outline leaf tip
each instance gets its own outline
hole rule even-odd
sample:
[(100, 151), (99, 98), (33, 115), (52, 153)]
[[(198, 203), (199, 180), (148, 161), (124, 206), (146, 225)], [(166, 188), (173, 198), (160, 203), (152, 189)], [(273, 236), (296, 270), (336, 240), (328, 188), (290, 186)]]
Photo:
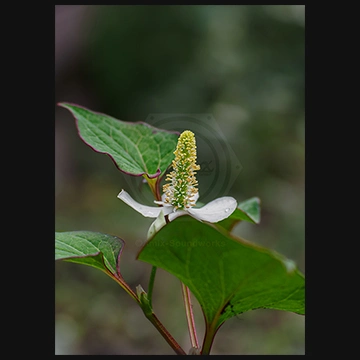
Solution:
[(288, 274), (289, 274), (293, 273), (296, 269), (297, 267), (294, 261), (286, 258), (282, 260), (282, 264), (283, 264)]
[(58, 102), (57, 105), (64, 108), (68, 109), (70, 111), (75, 110), (72, 108), (80, 108), (85, 110), (89, 110), (88, 111), (90, 110), (85, 107), (74, 103), (68, 102)]
[(257, 216), (252, 216), (253, 221), (257, 224), (259, 224), (261, 220), (261, 199), (258, 197), (254, 197), (253, 200), (257, 203), (258, 207), (258, 211), (256, 215)]
[(60, 107), (62, 107), (68, 109), (71, 104), (66, 102), (58, 102), (56, 105)]

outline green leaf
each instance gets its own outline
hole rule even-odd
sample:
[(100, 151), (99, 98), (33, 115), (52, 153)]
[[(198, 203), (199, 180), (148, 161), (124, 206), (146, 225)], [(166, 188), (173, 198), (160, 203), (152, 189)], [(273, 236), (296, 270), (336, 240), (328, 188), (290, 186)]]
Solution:
[(115, 236), (110, 235), (97, 232), (85, 231), (74, 231), (70, 232), (55, 232), (55, 260), (61, 260), (91, 266), (104, 272), (119, 284), (133, 299), (139, 303), (139, 299), (130, 287), (124, 280), (120, 272), (120, 258), (125, 242), (121, 239)]
[(150, 178), (155, 178), (164, 174), (174, 157), (173, 153), (176, 147), (179, 134), (156, 128), (145, 123), (139, 122), (132, 123), (119, 120), (104, 114), (91, 111), (85, 108), (67, 103), (60, 103), (59, 105), (69, 110), (75, 118), (79, 134), (82, 140), (94, 150), (98, 152), (107, 154), (113, 161), (120, 170), (128, 174), (136, 176), (146, 175)]
[(275, 309), (289, 311), (305, 315), (304, 304), (304, 290), (305, 280), (292, 261), (275, 252), (234, 236), (223, 230), (221, 231), (212, 225), (200, 222), (189, 216), (182, 216), (162, 228), (144, 247), (138, 255), (138, 259), (164, 269), (177, 277), (190, 289), (201, 305), (208, 328), (216, 329), (226, 320), (240, 313), (259, 308)]
[(118, 237), (96, 232), (86, 231), (73, 231), (71, 232), (55, 232), (55, 260), (64, 260), (72, 262), (91, 266), (99, 269), (107, 273), (120, 275), (118, 261), (125, 242)]
[(221, 227), (227, 230), (227, 231), (231, 231), (235, 225), (241, 221), (247, 221), (256, 224), (260, 223), (260, 199), (256, 197), (253, 197), (239, 204), (237, 208), (229, 217), (217, 223), (216, 222), (216, 226)]

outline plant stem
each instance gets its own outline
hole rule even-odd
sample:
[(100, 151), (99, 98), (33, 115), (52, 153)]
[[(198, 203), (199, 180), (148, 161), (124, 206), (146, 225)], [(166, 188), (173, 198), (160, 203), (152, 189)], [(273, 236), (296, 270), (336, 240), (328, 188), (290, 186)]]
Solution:
[(159, 320), (154, 313), (150, 313), (152, 314), (145, 314), (145, 315), (148, 319), (156, 328), (168, 343), (178, 355), (186, 355), (186, 353), (167, 330)]
[(172, 336), (165, 327), (156, 316), (152, 310), (144, 307), (136, 293), (132, 290), (122, 278), (117, 275), (112, 274), (110, 271), (106, 273), (117, 282), (141, 307), (145, 316), (155, 327), (171, 347), (172, 347), (176, 354), (181, 355), (186, 355), (185, 351), (181, 347)]
[(181, 283), (184, 302), (186, 315), (188, 326), (191, 345), (194, 348), (199, 348), (195, 324), (191, 301), (190, 292), (188, 288), (185, 284)]
[(161, 201), (160, 186), (161, 179), (164, 177), (159, 177), (152, 179), (150, 179), (147, 175), (143, 175), (143, 176), (148, 183), (149, 186), (154, 196), (155, 200), (160, 201)]
[(217, 329), (214, 328), (213, 324), (210, 324), (210, 326), (207, 326), (203, 342), (201, 353), (201, 355), (209, 355)]
[(136, 294), (124, 280), (122, 277), (116, 274), (111, 273), (108, 269), (105, 273), (118, 283), (136, 302), (140, 304), (139, 300)]
[(148, 292), (148, 298), (150, 306), (152, 307), (152, 295), (154, 284), (155, 277), (157, 268), (156, 266), (152, 266), (152, 268), (149, 281)]

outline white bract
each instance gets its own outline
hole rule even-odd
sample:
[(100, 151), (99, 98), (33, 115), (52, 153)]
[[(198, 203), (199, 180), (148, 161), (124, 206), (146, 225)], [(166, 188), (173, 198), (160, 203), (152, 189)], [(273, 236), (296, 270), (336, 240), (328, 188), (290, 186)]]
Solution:
[(232, 197), (227, 196), (216, 199), (212, 201), (200, 208), (194, 208), (195, 204), (199, 197), (195, 175), (200, 166), (196, 164), (196, 147), (194, 134), (190, 131), (184, 131), (179, 138), (176, 150), (174, 151), (175, 157), (172, 163), (173, 170), (168, 174), (166, 179), (170, 183), (163, 185), (163, 190), (162, 201), (153, 201), (160, 206), (154, 207), (140, 204), (136, 201), (123, 189), (118, 195), (118, 198), (146, 217), (156, 218), (149, 230), (148, 237), (150, 237), (162, 227), (166, 224), (165, 217), (166, 215), (169, 221), (173, 221), (176, 218), (183, 215), (189, 215), (198, 220), (213, 223), (223, 220), (231, 215), (237, 207), (237, 201)]

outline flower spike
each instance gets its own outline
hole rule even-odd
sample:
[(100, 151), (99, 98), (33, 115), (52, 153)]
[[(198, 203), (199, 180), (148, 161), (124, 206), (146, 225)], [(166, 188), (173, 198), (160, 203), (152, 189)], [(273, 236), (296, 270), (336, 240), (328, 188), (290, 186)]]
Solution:
[(163, 193), (160, 200), (153, 201), (161, 207), (153, 207), (141, 204), (136, 201), (123, 189), (118, 195), (118, 198), (144, 216), (157, 219), (151, 225), (148, 232), (148, 238), (152, 237), (155, 233), (165, 226), (167, 221), (165, 217), (171, 222), (177, 217), (185, 215), (189, 215), (198, 220), (212, 223), (216, 223), (229, 217), (235, 210), (237, 206), (237, 202), (233, 197), (225, 196), (212, 201), (200, 208), (193, 208), (199, 196), (197, 187), (198, 183), (195, 176), (196, 172), (201, 167), (196, 164), (196, 147), (195, 136), (193, 132), (186, 130), (179, 136), (177, 147), (174, 153), (175, 157), (172, 163), (173, 170), (168, 174), (166, 180), (168, 183), (163, 186)]
[(182, 210), (190, 208), (194, 206), (198, 197), (198, 191), (197, 187), (198, 183), (195, 176), (196, 171), (200, 169), (200, 166), (196, 164), (196, 160), (197, 156), (196, 151), (196, 145), (195, 136), (193, 132), (186, 130), (179, 136), (177, 147), (174, 152), (175, 158), (172, 163), (173, 170), (167, 175), (166, 180), (168, 183), (163, 186), (163, 191), (165, 195), (165, 203), (172, 205), (176, 209)]

